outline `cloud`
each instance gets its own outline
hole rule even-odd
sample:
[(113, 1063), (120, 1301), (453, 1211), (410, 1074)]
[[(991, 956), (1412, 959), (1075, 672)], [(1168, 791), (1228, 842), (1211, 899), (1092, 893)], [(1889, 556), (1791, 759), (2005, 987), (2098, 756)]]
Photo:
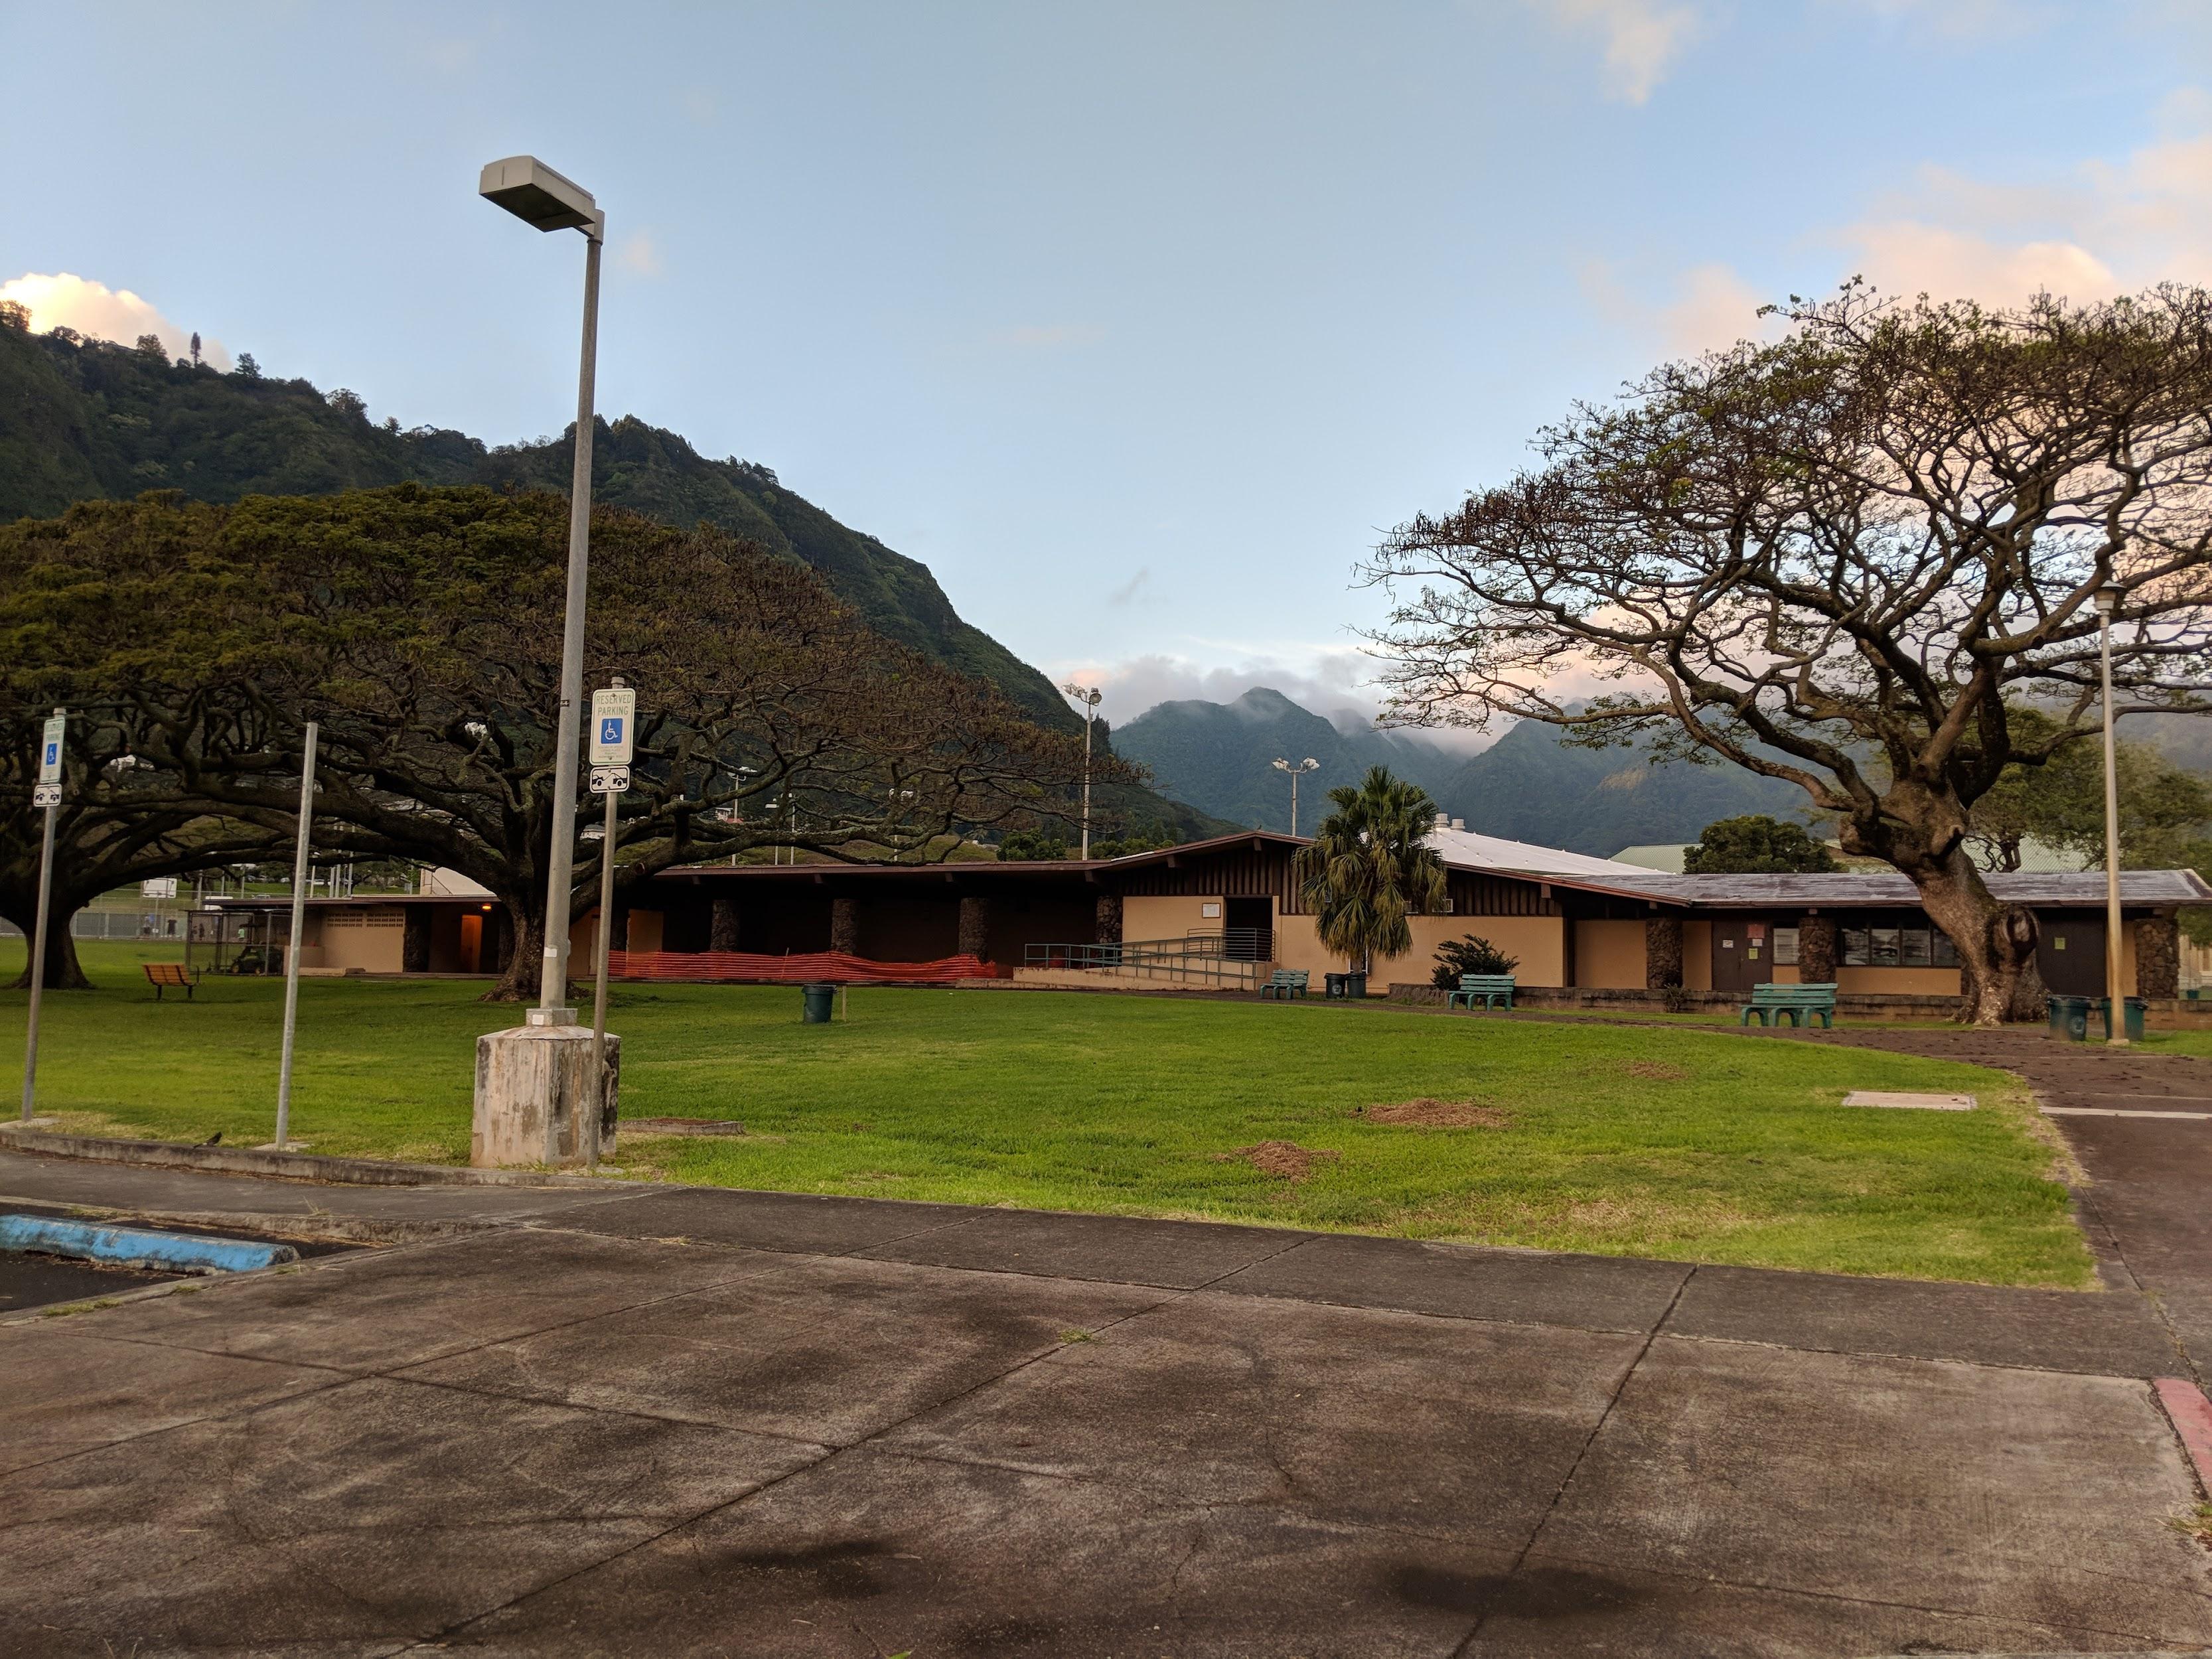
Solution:
[(1148, 567), (1140, 567), (1128, 581), (1108, 593), (1107, 603), (1111, 605), (1122, 606), (1133, 603), (1149, 582), (1151, 575)]
[[(64, 325), (88, 337), (129, 344), (149, 332), (159, 337), (171, 359), (188, 356), (191, 330), (176, 325), (140, 295), (128, 289), (112, 290), (100, 283), (65, 272), (51, 275), (28, 273), (0, 285), (0, 299), (20, 302), (30, 311), (32, 330), (44, 332)], [(202, 337), (202, 359), (224, 373), (231, 368), (231, 356), (220, 342)]]
[(617, 265), (631, 274), (649, 278), (658, 277), (664, 274), (665, 267), (661, 249), (657, 239), (648, 232), (641, 230), (632, 233), (620, 243), (616, 256)]
[(1602, 41), (1607, 95), (1638, 106), (1645, 103), (1676, 56), (1701, 25), (1696, 8), (1687, 4), (1663, 5), (1657, 0), (1529, 0), (1556, 25), (1578, 33), (1596, 36)]
[(1105, 338), (1104, 326), (1093, 324), (1017, 325), (994, 332), (991, 337), (995, 343), (1028, 349), (1045, 349), (1094, 344)]
[(1709, 264), (1695, 267), (1676, 277), (1663, 297), (1648, 298), (1632, 289), (1603, 261), (1591, 261), (1577, 274), (1582, 292), (1601, 315), (1617, 325), (1661, 342), (1668, 356), (1694, 356), (1707, 350), (1723, 349), (1743, 339), (1771, 339), (1782, 331), (1778, 319), (1759, 318), (1757, 312), (1771, 297), (1760, 293), (1726, 264)]

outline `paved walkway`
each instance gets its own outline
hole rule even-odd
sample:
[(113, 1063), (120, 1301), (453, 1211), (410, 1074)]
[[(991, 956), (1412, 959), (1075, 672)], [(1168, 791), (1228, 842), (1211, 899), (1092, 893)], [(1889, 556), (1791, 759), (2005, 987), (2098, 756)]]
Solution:
[(410, 1239), (74, 1316), (0, 1325), (0, 1650), (13, 1655), (172, 1652), (806, 1655), (1677, 1656), (2134, 1650), (2212, 1644), (2212, 1559), (2168, 1526), (2198, 1493), (2146, 1379), (2178, 1368), (2171, 1333), (2147, 1297), (1905, 1284), (1188, 1224), (683, 1188), (348, 1189), (0, 1156), (0, 1195)]

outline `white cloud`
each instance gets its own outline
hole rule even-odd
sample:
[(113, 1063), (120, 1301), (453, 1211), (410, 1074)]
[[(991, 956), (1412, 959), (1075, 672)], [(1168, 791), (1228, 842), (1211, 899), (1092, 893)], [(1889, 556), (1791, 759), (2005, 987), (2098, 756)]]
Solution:
[(648, 232), (641, 230), (631, 234), (621, 242), (616, 255), (617, 265), (631, 274), (649, 278), (658, 277), (664, 274), (665, 265), (660, 246), (656, 238)]
[[(112, 290), (100, 283), (65, 272), (51, 275), (28, 273), (0, 285), (0, 299), (20, 302), (30, 311), (32, 330), (44, 332), (64, 325), (88, 337), (129, 344), (149, 332), (160, 338), (171, 359), (188, 356), (191, 330), (176, 325), (140, 295), (128, 289)], [(228, 372), (231, 356), (219, 341), (202, 337), (202, 358), (220, 371)]]
[(1692, 268), (1675, 279), (1665, 295), (1648, 298), (1632, 290), (1604, 263), (1593, 261), (1577, 273), (1582, 291), (1601, 317), (1661, 343), (1668, 356), (1694, 356), (1707, 350), (1723, 349), (1742, 339), (1772, 339), (1783, 326), (1773, 318), (1760, 319), (1758, 309), (1773, 297), (1759, 293), (1726, 264), (1711, 264)]
[(1657, 0), (1530, 0), (1557, 25), (1580, 33), (1597, 36), (1603, 42), (1605, 79), (1608, 95), (1633, 105), (1644, 105), (1674, 58), (1701, 24), (1696, 8), (1687, 4), (1664, 5)]

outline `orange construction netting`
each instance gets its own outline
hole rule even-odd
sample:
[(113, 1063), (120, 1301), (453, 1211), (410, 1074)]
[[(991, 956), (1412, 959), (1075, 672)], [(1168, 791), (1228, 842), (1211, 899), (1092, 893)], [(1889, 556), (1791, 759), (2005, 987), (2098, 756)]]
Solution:
[(837, 952), (782, 955), (730, 952), (609, 951), (609, 977), (623, 980), (783, 983), (817, 982), (848, 984), (949, 984), (969, 979), (1012, 977), (1012, 969), (966, 955), (921, 963), (882, 962)]

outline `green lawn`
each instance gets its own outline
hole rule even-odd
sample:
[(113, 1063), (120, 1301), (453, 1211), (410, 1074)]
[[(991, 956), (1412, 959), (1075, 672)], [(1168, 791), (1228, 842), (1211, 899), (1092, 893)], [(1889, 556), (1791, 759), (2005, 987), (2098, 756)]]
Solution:
[[(735, 1117), (749, 1133), (727, 1140), (625, 1139), (618, 1161), (626, 1172), (747, 1187), (1188, 1217), (1837, 1271), (2040, 1285), (2087, 1285), (2091, 1263), (2053, 1175), (2054, 1144), (2004, 1074), (1878, 1052), (1742, 1039), (1706, 1030), (1440, 1017), (1377, 1006), (1207, 1002), (1073, 994), (862, 988), (851, 994), (849, 1024), (802, 1027), (796, 988), (656, 986), (617, 989), (614, 1027), (625, 1036), (624, 1115)], [(267, 1140), (273, 1109), (282, 983), (210, 980), (195, 1002), (152, 1000), (137, 964), (174, 947), (88, 945), (98, 993), (48, 996), (40, 1105), (72, 1126), (183, 1139)], [(477, 1002), (481, 982), (305, 981), (293, 1130), (320, 1152), (458, 1162), (466, 1155), (474, 1039), (520, 1013)], [(1848, 1087), (1972, 1091), (1990, 1107), (1968, 1115), (1840, 1108)], [(1492, 1127), (1419, 1127), (1374, 1122), (1362, 1109), (1425, 1097), (1488, 1108)], [(1304, 1180), (1258, 1169), (1242, 1150), (1274, 1140), (1318, 1152)], [(0, 1076), (20, 1069), (22, 994), (0, 994)]]

